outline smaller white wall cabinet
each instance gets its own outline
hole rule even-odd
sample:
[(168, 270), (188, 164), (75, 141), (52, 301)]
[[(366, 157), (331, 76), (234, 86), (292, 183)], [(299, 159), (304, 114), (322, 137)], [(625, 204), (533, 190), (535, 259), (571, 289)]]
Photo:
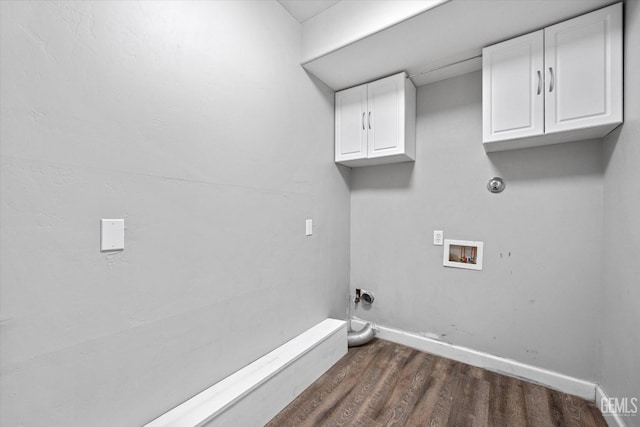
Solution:
[(623, 65), (622, 2), (546, 28), (542, 30), (513, 39), (483, 49), (483, 142), (486, 152), (528, 147), (603, 137), (623, 121), (623, 96), (622, 79)]
[(415, 127), (416, 105), (416, 88), (404, 72), (335, 93), (335, 162), (352, 167), (389, 163), (411, 161), (415, 160)]

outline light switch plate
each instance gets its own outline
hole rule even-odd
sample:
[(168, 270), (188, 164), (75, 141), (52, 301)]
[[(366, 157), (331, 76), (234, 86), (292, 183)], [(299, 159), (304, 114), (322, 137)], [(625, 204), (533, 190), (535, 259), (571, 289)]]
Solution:
[(101, 251), (105, 251), (124, 250), (124, 219), (101, 219)]
[(306, 222), (306, 236), (311, 236), (312, 234), (312, 227), (313, 229), (312, 223), (312, 219), (307, 219)]

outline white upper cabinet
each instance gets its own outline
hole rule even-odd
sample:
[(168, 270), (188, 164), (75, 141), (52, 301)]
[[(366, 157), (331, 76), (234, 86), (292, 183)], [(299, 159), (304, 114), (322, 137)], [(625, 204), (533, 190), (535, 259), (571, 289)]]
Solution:
[(345, 161), (364, 158), (367, 156), (367, 134), (366, 130), (367, 124), (367, 87), (364, 85), (345, 90), (336, 93), (335, 98), (336, 154), (336, 161), (339, 159)]
[(619, 3), (596, 11), (496, 45), (483, 49), (483, 140), (486, 151), (496, 151), (602, 137), (622, 123), (622, 4)]
[(404, 153), (404, 94), (405, 80), (404, 75), (400, 76), (378, 80), (367, 85), (368, 99), (368, 115), (370, 115), (368, 138), (368, 149), (367, 154), (368, 158), (375, 158)]
[(622, 4), (620, 3), (550, 27), (545, 29), (545, 65), (548, 81), (545, 102), (545, 132), (551, 133), (622, 122), (622, 76), (623, 72), (622, 49)]
[(349, 166), (362, 166), (415, 160), (415, 127), (416, 89), (404, 72), (372, 82), (338, 92), (335, 96), (335, 162)]
[(540, 135), (544, 134), (544, 102), (542, 74), (544, 70), (543, 55), (544, 35), (541, 30), (483, 49), (483, 142), (494, 141)]

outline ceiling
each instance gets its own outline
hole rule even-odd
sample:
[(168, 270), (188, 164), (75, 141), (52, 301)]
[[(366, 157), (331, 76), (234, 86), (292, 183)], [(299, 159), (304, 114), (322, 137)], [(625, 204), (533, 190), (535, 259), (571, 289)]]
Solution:
[(281, 5), (299, 22), (301, 23), (329, 8), (342, 0), (278, 0)]

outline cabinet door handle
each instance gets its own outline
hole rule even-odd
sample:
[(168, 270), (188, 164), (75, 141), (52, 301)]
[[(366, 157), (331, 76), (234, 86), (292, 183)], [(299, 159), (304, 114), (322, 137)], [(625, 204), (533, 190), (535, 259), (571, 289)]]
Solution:
[(549, 92), (552, 92), (554, 87), (554, 75), (553, 68), (551, 67), (549, 67), (550, 79)]
[(362, 129), (365, 130), (365, 112), (363, 112), (362, 115)]
[(369, 112), (368, 115), (368, 128), (371, 129), (371, 112)]
[(541, 72), (539, 69), (537, 72), (538, 82), (537, 95), (539, 95), (541, 94), (542, 86)]

